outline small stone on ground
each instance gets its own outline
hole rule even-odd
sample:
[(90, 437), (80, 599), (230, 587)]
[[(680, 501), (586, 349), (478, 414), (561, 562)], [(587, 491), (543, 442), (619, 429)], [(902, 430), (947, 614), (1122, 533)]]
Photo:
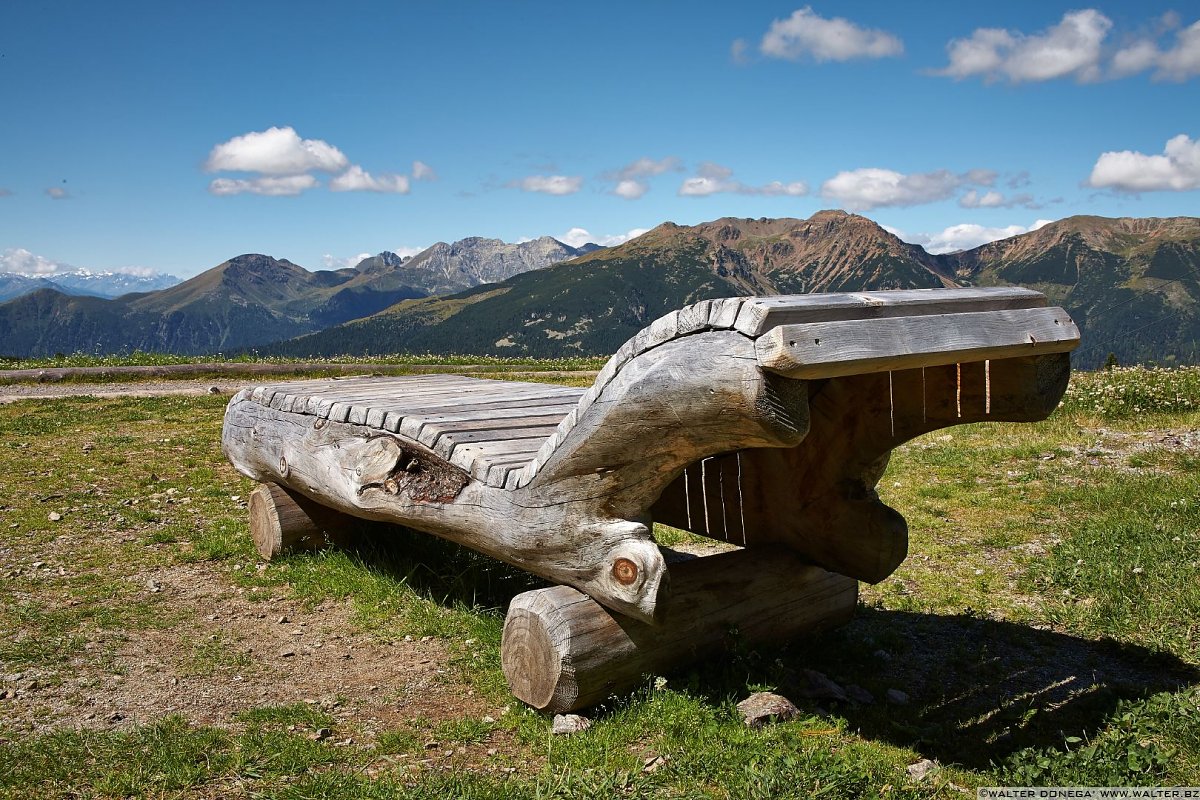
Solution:
[(786, 721), (794, 718), (800, 714), (799, 709), (788, 699), (780, 695), (768, 692), (758, 692), (739, 703), (737, 707), (744, 719), (747, 726), (757, 729), (764, 727), (773, 718), (778, 721)]
[(588, 729), (591, 725), (591, 720), (585, 717), (574, 714), (559, 714), (554, 717), (552, 730), (554, 735), (568, 735)]
[(938, 769), (938, 765), (935, 761), (928, 759), (922, 759), (922, 760), (907, 767), (907, 771), (910, 779), (916, 782), (922, 781), (928, 774)]
[(801, 669), (799, 675), (798, 687), (796, 691), (797, 695), (809, 699), (834, 700), (846, 702), (848, 698), (846, 691), (823, 673), (813, 669)]
[(856, 684), (850, 684), (845, 687), (845, 693), (851, 702), (861, 705), (871, 705), (875, 703), (875, 699), (872, 693), (864, 688)]

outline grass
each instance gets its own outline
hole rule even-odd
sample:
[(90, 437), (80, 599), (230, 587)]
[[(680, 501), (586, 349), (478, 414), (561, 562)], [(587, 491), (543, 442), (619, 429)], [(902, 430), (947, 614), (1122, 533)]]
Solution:
[[(979, 785), (1200, 785), (1200, 504), (1195, 369), (1079, 374), (1063, 408), (1043, 424), (957, 427), (925, 436), (897, 450), (878, 490), (885, 501), (903, 511), (911, 524), (910, 557), (891, 578), (863, 590), (857, 619), (845, 627), (789, 646), (746, 648), (655, 680), (592, 711), (593, 727), (570, 737), (552, 737), (548, 720), (510, 700), (499, 669), (498, 648), (505, 603), (538, 580), (430, 536), (363, 527), (360, 549), (295, 556), (262, 567), (250, 549), (243, 504), (252, 485), (228, 468), (218, 448), (222, 398), (67, 399), (0, 406), (0, 571), (7, 601), (0, 605), (0, 689), (22, 689), (32, 676), (49, 687), (100, 685), (133, 668), (126, 646), (146, 628), (170, 634), (176, 645), (169, 664), (184, 679), (234, 680), (259, 668), (236, 632), (205, 626), (197, 610), (153, 590), (153, 581), (176, 570), (204, 570), (224, 593), (271, 614), (272, 598), (349, 610), (349, 626), (381, 643), (431, 638), (449, 654), (435, 680), (468, 703), (439, 716), (399, 715), (380, 731), (356, 723), (357, 700), (268, 702), (206, 722), (168, 713), (144, 725), (53, 724), (73, 709), (47, 707), (36, 730), (0, 709), (0, 797), (670, 797), (957, 797)], [(740, 723), (735, 703), (755, 689), (775, 689), (800, 701), (801, 718), (754, 732)], [(866, 688), (879, 702), (861, 706), (803, 701), (797, 693), (805, 668)], [(904, 768), (922, 758), (935, 759), (941, 767), (920, 783), (910, 780)], [(688, 542), (690, 533), (659, 528), (664, 544)], [(907, 706), (881, 702), (892, 687), (912, 696)]]

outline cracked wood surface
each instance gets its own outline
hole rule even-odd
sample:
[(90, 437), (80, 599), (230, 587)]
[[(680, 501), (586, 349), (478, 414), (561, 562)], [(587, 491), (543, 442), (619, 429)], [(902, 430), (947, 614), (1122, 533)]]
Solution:
[[(590, 595), (605, 606), (649, 622), (658, 618), (669, 589), (665, 564), (650, 534), (651, 518), (737, 544), (780, 544), (812, 563), (855, 578), (878, 582), (898, 565), (907, 551), (907, 528), (901, 515), (881, 503), (873, 490), (892, 448), (915, 435), (964, 421), (1041, 419), (1058, 404), (1070, 372), (1066, 352), (1077, 343), (1077, 331), (1061, 309), (1047, 309), (1042, 294), (1018, 289), (961, 289), (711, 300), (695, 304), (657, 320), (620, 348), (588, 389), (442, 375), (282, 383), (243, 390), (228, 404), (224, 449), (239, 471), (260, 481), (274, 482), (349, 514), (404, 524), (459, 542)], [(797, 359), (792, 344), (807, 329), (847, 358)], [(1029, 351), (1025, 327), (1056, 325), (1058, 338), (1034, 334), (1040, 347)], [(988, 351), (976, 346), (994, 336), (1004, 340)]]

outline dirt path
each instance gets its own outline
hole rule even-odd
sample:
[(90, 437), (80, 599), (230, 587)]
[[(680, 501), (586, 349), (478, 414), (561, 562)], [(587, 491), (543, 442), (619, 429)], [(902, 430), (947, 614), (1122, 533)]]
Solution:
[[(261, 707), (308, 703), (334, 718), (334, 735), (367, 740), (416, 719), (430, 722), (502, 714), (448, 674), (445, 644), (431, 637), (386, 641), (361, 632), (353, 622), (348, 604), (329, 601), (310, 607), (287, 597), (251, 600), (213, 563), (181, 564), (139, 574), (131, 579), (179, 610), (179, 619), (170, 625), (123, 629), (117, 638), (98, 630), (86, 636), (57, 679), (36, 669), (0, 676), (8, 724), (35, 731), (65, 727), (107, 729), (149, 724), (169, 713), (180, 713), (192, 723), (225, 726), (232, 724), (238, 713)], [(43, 565), (37, 568), (53, 580), (52, 569)], [(112, 655), (96, 658), (101, 649)]]
[[(0, 378), (0, 404), (24, 400), (51, 399), (65, 397), (89, 396), (100, 398), (130, 397), (219, 395), (230, 396), (244, 386), (271, 380), (285, 381), (295, 379), (295, 374), (280, 375), (276, 373), (258, 378), (245, 375), (199, 379), (144, 380), (124, 382), (78, 382), (74, 381), (27, 383), (5, 383)], [(518, 380), (551, 376), (565, 376), (594, 378), (597, 373), (593, 371), (572, 371), (550, 372), (539, 371), (523, 372), (511, 370), (505, 373), (505, 379)], [(479, 372), (482, 368), (439, 367), (437, 371), (449, 373), (462, 373)], [(359, 374), (375, 374), (360, 367)]]
[(79, 383), (73, 382), (37, 384), (24, 383), (0, 385), (0, 404), (25, 400), (48, 399), (79, 396), (90, 396), (100, 398), (168, 396), (173, 395), (230, 395), (250, 381), (244, 380), (222, 381), (194, 380), (167, 380), (121, 383)]

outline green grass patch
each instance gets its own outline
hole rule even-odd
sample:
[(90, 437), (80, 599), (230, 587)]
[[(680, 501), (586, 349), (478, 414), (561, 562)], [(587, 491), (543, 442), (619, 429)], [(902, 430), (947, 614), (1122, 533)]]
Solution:
[[(112, 654), (126, 633), (148, 626), (180, 628), (173, 662), (184, 675), (218, 677), (252, 671), (241, 642), (147, 584), (176, 569), (211, 569), (222, 590), (257, 603), (272, 598), (349, 605), (354, 627), (383, 642), (434, 636), (449, 650), (449, 670), (434, 679), (480, 696), (497, 721), (485, 722), (477, 709), (452, 718), (398, 720), (369, 736), (312, 702), (265, 705), (236, 715), (228, 728), (202, 727), (173, 716), (127, 730), (26, 733), (0, 719), (0, 797), (663, 797), (953, 797), (982, 784), (1194, 785), (1200, 782), (1200, 471), (1195, 439), (1200, 413), (1178, 398), (1197, 397), (1194, 371), (1118, 371), (1079, 376), (1063, 410), (1035, 425), (967, 425), (933, 433), (897, 449), (878, 492), (910, 520), (910, 557), (892, 577), (862, 591), (859, 613), (850, 625), (785, 647), (746, 647), (673, 673), (591, 711), (593, 728), (568, 738), (551, 736), (549, 720), (510, 700), (497, 654), (504, 608), (512, 595), (543, 584), (513, 568), (425, 534), (364, 524), (354, 550), (298, 555), (260, 566), (251, 549), (244, 504), (252, 485), (228, 467), (219, 449), (222, 398), (69, 399), (0, 406), (0, 568), (9, 601), (0, 606), (0, 677), (23, 671), (53, 685), (117, 670)], [(753, 732), (742, 725), (734, 704), (759, 688), (777, 690), (800, 704), (800, 718)], [(805, 669), (818, 669), (843, 686), (857, 683), (877, 700), (861, 706), (802, 699)], [(921, 784), (908, 779), (906, 766), (927, 756), (942, 766)], [(656, 525), (661, 543), (682, 547), (708, 539)], [(884, 703), (889, 688), (909, 694), (906, 706)]]

